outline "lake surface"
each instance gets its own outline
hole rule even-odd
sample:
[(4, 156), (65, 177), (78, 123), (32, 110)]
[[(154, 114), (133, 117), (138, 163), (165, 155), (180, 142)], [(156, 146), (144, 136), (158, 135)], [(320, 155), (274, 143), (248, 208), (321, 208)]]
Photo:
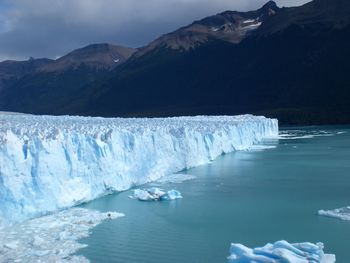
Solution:
[(184, 199), (168, 202), (142, 202), (128, 198), (132, 191), (107, 196), (82, 206), (103, 211), (117, 211), (127, 214), (124, 218), (105, 222), (95, 228), (90, 236), (80, 241), (90, 246), (78, 251), (92, 262), (107, 262), (157, 263), (176, 262), (187, 263), (226, 262), (231, 242), (244, 244), (253, 247), (284, 239), (290, 242), (324, 242), (326, 252), (337, 254), (337, 263), (349, 262), (350, 244), (350, 222), (318, 216), (316, 212), (320, 209), (333, 209), (350, 205), (350, 127), (309, 127), (282, 130), (283, 139), (265, 142), (271, 149), (240, 152), (224, 155), (210, 164), (191, 169), (183, 172), (197, 177), (179, 184), (163, 184), (162, 189), (178, 189), (183, 195)]

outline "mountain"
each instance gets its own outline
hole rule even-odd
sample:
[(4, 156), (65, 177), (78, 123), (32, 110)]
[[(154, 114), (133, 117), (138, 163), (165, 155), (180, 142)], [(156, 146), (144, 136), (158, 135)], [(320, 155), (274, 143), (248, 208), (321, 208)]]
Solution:
[(0, 63), (0, 91), (11, 85), (13, 83), (22, 77), (28, 74), (31, 74), (37, 71), (37, 69), (45, 65), (51, 64), (54, 60), (46, 59), (34, 59), (32, 58), (27, 61), (17, 61), (9, 60), (1, 62)]
[(199, 46), (211, 40), (222, 40), (231, 43), (238, 43), (244, 39), (250, 33), (259, 27), (265, 20), (274, 15), (281, 9), (277, 7), (276, 2), (270, 1), (264, 5), (261, 9), (255, 11), (247, 12), (228, 11), (196, 21), (190, 25), (186, 26), (166, 35), (160, 37), (141, 50), (136, 54), (138, 57), (146, 53), (159, 48), (168, 48), (176, 50), (183, 50), (187, 51), (191, 49)]
[(107, 44), (94, 44), (86, 47), (75, 50), (64, 56), (58, 59), (53, 63), (47, 64), (38, 69), (39, 72), (59, 72), (78, 69), (81, 66), (85, 66), (91, 69), (96, 71), (101, 70), (108, 70), (112, 69), (126, 61), (135, 51), (135, 49), (114, 45)]
[(272, 0), (258, 10), (249, 12), (227, 11), (195, 22), (190, 25), (160, 37), (145, 47), (141, 48), (122, 64), (93, 80), (73, 89), (65, 89), (57, 99), (46, 95), (48, 89), (42, 88), (40, 98), (28, 94), (22, 99), (23, 86), (15, 86), (11, 88), (12, 94), (7, 93), (0, 102), (0, 109), (36, 113), (93, 115), (98, 116), (167, 116), (178, 115), (255, 113), (279, 118), (281, 124), (335, 124), (350, 123), (350, 64), (350, 6), (348, 0), (315, 0), (299, 7), (279, 8)]
[(292, 25), (295, 25), (301, 27), (311, 27), (315, 30), (314, 34), (318, 32), (317, 29), (321, 29), (327, 27), (330, 29), (342, 29), (348, 26), (350, 22), (350, 2), (345, 0), (314, 0), (301, 7), (287, 8), (280, 9), (280, 11), (274, 17), (270, 19), (260, 28), (259, 33), (261, 35), (269, 35), (286, 29)]
[(31, 59), (27, 61), (10, 61), (0, 62), (0, 108), (7, 110), (11, 108), (15, 111), (35, 113), (45, 110), (46, 114), (55, 111), (55, 107), (61, 107), (67, 103), (74, 92), (76, 92), (82, 87), (104, 76), (109, 72), (126, 61), (136, 50), (135, 49), (108, 44), (93, 44), (80, 49), (75, 50), (64, 56), (56, 60), (42, 59)]

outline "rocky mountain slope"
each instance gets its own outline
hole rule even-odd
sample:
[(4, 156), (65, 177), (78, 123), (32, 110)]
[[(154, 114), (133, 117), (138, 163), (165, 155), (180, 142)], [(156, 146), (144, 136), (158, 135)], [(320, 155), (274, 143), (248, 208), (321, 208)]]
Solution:
[(11, 108), (15, 111), (23, 111), (31, 113), (39, 112), (43, 109), (46, 109), (45, 113), (54, 113), (56, 107), (59, 108), (68, 103), (70, 97), (74, 95), (82, 87), (104, 76), (131, 57), (136, 50), (135, 49), (108, 44), (93, 44), (80, 49), (75, 50), (64, 56), (56, 60), (42, 59), (34, 59), (32, 58), (27, 61), (8, 61), (0, 62), (0, 108), (6, 110)]
[[(159, 38), (136, 52), (121, 65), (96, 78), (75, 87), (64, 89), (55, 97), (47, 95), (48, 91), (44, 86), (39, 91), (40, 96), (33, 96), (33, 88), (23, 84), (14, 86), (0, 100), (0, 109), (36, 113), (93, 115), (98, 116), (161, 116), (207, 114), (224, 114), (255, 113), (279, 118), (282, 124), (331, 124), (350, 123), (350, 64), (350, 3), (345, 0), (315, 0), (299, 7), (287, 8), (278, 8), (272, 0), (258, 10), (250, 12), (239, 12), (229, 11), (203, 19)], [(62, 85), (53, 90), (61, 91)], [(33, 83), (32, 79), (24, 83)]]

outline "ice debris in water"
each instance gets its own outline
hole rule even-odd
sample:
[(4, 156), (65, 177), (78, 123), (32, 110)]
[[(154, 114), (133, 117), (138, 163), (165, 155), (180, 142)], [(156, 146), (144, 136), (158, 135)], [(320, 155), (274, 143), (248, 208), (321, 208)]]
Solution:
[(288, 263), (286, 262), (295, 263), (334, 263), (336, 260), (335, 255), (331, 254), (325, 254), (323, 250), (324, 246), (323, 243), (318, 243), (314, 244), (308, 242), (291, 244), (286, 241), (279, 241), (271, 245), (270, 243), (262, 247), (252, 249), (245, 246), (241, 244), (231, 244), (230, 252), (230, 256), (228, 258), (229, 263), (253, 263), (251, 262), (260, 263)]
[(136, 199), (137, 199), (141, 201), (166, 201), (178, 199), (183, 198), (180, 192), (176, 190), (173, 189), (168, 191), (165, 191), (161, 189), (156, 187), (151, 187), (153, 188), (143, 189), (137, 189), (133, 190), (134, 192), (132, 196), (129, 197)]
[(27, 263), (42, 262), (89, 262), (84, 256), (73, 255), (78, 249), (88, 246), (78, 242), (78, 240), (88, 236), (91, 229), (107, 219), (115, 219), (124, 216), (123, 214), (114, 212), (103, 212), (82, 208), (74, 208), (66, 210), (50, 215), (37, 218), (15, 225), (0, 228), (0, 262), (23, 262)]
[(252, 145), (254, 146), (248, 147), (250, 148), (246, 150), (249, 151), (261, 151), (270, 149), (274, 149), (278, 147), (275, 145)]
[(188, 174), (171, 174), (173, 175), (168, 175), (163, 177), (156, 181), (156, 183), (165, 184), (170, 184), (177, 183), (175, 184), (181, 183), (185, 181), (196, 179), (196, 176)]
[(335, 218), (343, 220), (350, 220), (350, 206), (346, 207), (345, 207), (332, 210), (319, 210), (318, 213), (319, 215), (324, 216)]
[(279, 138), (279, 139), (284, 140), (288, 140), (307, 139), (311, 139), (317, 137), (328, 137), (343, 134), (344, 132), (329, 131), (317, 130), (288, 130), (284, 131), (280, 131)]
[(175, 173), (184, 169), (207, 163), (224, 153), (246, 149), (253, 145), (258, 144), (265, 138), (278, 136), (278, 120), (249, 115), (233, 116), (207, 116), (146, 119), (148, 118), (103, 118), (60, 116), (9, 115), (0, 114), (0, 224), (17, 222), (94, 199), (114, 191), (123, 191), (135, 186), (156, 181), (166, 175)]

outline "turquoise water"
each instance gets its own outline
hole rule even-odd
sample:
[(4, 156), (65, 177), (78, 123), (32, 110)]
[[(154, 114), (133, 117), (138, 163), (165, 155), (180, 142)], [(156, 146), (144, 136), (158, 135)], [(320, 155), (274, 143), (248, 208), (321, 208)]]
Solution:
[(103, 211), (113, 210), (127, 214), (123, 218), (102, 223), (93, 230), (91, 236), (80, 241), (90, 246), (77, 252), (87, 257), (91, 262), (110, 262), (155, 263), (178, 262), (187, 263), (226, 262), (231, 241), (253, 247), (283, 239), (293, 242), (307, 241), (324, 243), (328, 252), (337, 254), (337, 262), (349, 263), (350, 243), (350, 222), (315, 215), (319, 209), (332, 209), (350, 205), (350, 127), (331, 128), (319, 127), (310, 127), (282, 131), (282, 135), (292, 135), (287, 139), (270, 141), (265, 143), (276, 148), (260, 151), (240, 152), (224, 155), (208, 165), (201, 166), (184, 172), (196, 176), (196, 179), (177, 184), (163, 185), (166, 189), (175, 188), (182, 192), (184, 199), (170, 202), (142, 202), (128, 198), (132, 191), (111, 195), (89, 203), (83, 206)]

